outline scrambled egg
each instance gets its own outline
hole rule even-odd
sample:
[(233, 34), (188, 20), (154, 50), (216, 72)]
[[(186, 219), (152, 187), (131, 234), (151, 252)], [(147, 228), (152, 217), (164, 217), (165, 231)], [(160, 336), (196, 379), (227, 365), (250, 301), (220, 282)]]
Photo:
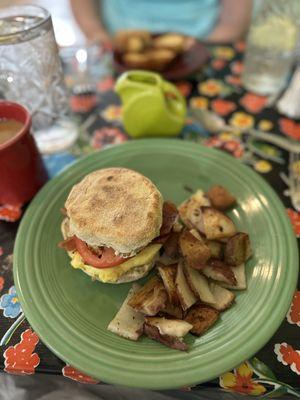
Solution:
[(162, 244), (151, 244), (145, 248), (138, 254), (119, 265), (114, 267), (106, 268), (101, 269), (93, 267), (84, 263), (78, 251), (69, 252), (70, 257), (72, 258), (71, 263), (72, 267), (76, 269), (82, 269), (89, 275), (104, 282), (116, 282), (123, 274), (127, 272), (133, 268), (145, 265), (151, 263), (153, 259), (160, 249)]

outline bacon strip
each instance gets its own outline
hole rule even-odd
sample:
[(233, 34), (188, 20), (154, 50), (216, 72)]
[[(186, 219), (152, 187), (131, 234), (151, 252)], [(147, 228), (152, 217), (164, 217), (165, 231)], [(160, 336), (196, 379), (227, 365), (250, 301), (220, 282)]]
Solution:
[(75, 236), (72, 236), (58, 243), (58, 247), (59, 247), (67, 251), (71, 251), (76, 250), (76, 247)]
[(172, 202), (166, 201), (163, 205), (163, 218), (162, 225), (160, 231), (160, 236), (164, 236), (170, 233), (171, 230), (173, 226), (176, 221), (178, 215), (178, 211), (176, 207)]
[(62, 207), (60, 210), (62, 214), (62, 215), (67, 216), (67, 211), (65, 207)]

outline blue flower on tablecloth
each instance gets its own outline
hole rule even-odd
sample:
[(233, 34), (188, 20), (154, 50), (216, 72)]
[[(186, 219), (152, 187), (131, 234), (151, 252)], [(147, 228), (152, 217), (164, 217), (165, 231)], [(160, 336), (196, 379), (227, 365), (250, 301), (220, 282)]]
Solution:
[(19, 300), (17, 296), (16, 291), (14, 286), (12, 286), (7, 294), (2, 295), (0, 299), (0, 309), (4, 310), (3, 313), (4, 317), (15, 318), (21, 313), (21, 306)]
[(54, 177), (66, 167), (71, 164), (76, 160), (76, 157), (72, 154), (68, 152), (64, 152), (60, 153), (48, 155), (45, 155), (43, 158), (45, 164), (50, 178)]

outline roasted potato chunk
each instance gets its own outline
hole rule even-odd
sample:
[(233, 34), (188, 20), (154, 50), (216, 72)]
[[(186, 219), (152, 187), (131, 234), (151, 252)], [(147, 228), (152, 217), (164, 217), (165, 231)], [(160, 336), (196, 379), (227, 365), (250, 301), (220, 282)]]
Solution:
[(174, 305), (178, 305), (180, 304), (176, 288), (175, 282), (177, 271), (177, 265), (160, 265), (162, 264), (158, 265), (158, 270), (168, 295), (169, 302)]
[(187, 264), (191, 267), (196, 269), (200, 269), (204, 267), (207, 260), (211, 257), (211, 253), (209, 248), (204, 242), (201, 238), (199, 239), (195, 237), (192, 233), (186, 230), (180, 236), (179, 240), (179, 244), (180, 250)]
[(154, 276), (140, 289), (132, 296), (128, 303), (130, 307), (139, 312), (146, 315), (152, 316), (157, 314), (165, 305), (167, 301), (167, 293), (163, 284), (161, 280), (156, 276)]
[(182, 351), (186, 351), (188, 350), (188, 346), (187, 345), (182, 339), (175, 336), (161, 334), (158, 328), (157, 327), (146, 322), (144, 324), (144, 334), (149, 337), (149, 338), (157, 341), (171, 348)]
[(206, 331), (218, 320), (219, 316), (219, 311), (207, 305), (201, 304), (196, 304), (190, 308), (184, 320), (189, 323), (193, 326), (190, 332), (196, 336), (200, 336)]
[(236, 279), (231, 267), (227, 265), (223, 262), (219, 260), (215, 260), (213, 259), (211, 260), (210, 260), (207, 266), (203, 269), (200, 271), (208, 278), (210, 278), (216, 281), (218, 281), (226, 283), (230, 285), (235, 286), (237, 283)]
[(179, 263), (177, 269), (177, 273), (175, 282), (176, 286), (177, 293), (179, 298), (182, 309), (185, 311), (193, 305), (197, 300), (186, 280), (183, 269), (183, 267), (182, 263)]
[(183, 317), (183, 311), (180, 305), (174, 305), (167, 301), (166, 304), (163, 309), (160, 310), (159, 315), (170, 317), (174, 317), (178, 319), (182, 319)]
[(178, 208), (179, 214), (182, 221), (189, 229), (196, 227), (198, 230), (201, 223), (199, 216), (199, 209), (203, 206), (211, 206), (209, 199), (205, 196), (204, 191), (198, 190), (187, 200), (181, 204)]
[(210, 285), (210, 289), (212, 292), (215, 299), (215, 303), (211, 305), (214, 308), (220, 311), (222, 311), (229, 308), (233, 303), (235, 298), (235, 295), (230, 291), (226, 289), (215, 283), (211, 282)]
[(136, 311), (129, 306), (128, 303), (133, 296), (140, 290), (140, 285), (134, 283), (131, 289), (130, 289), (126, 298), (114, 318), (109, 324), (107, 328), (110, 331), (122, 337), (135, 341), (143, 334), (144, 315)]
[(209, 248), (211, 252), (211, 258), (222, 260), (224, 256), (224, 245), (222, 242), (211, 240), (207, 240), (205, 243)]
[(187, 228), (192, 229), (193, 227), (193, 226), (189, 219), (189, 208), (190, 202), (189, 200), (185, 200), (178, 208), (179, 214), (181, 220)]
[(209, 284), (205, 276), (204, 276), (198, 271), (190, 267), (186, 264), (184, 264), (184, 271), (186, 279), (191, 289), (197, 298), (201, 300), (201, 301), (205, 303), (212, 304), (216, 301), (210, 289)]
[(231, 268), (236, 280), (236, 285), (232, 285), (227, 283), (221, 283), (221, 287), (222, 286), (228, 289), (241, 290), (245, 290), (247, 287), (246, 275), (245, 270), (245, 265), (244, 263), (238, 266), (232, 267)]
[(159, 330), (161, 334), (173, 336), (180, 338), (184, 337), (192, 328), (191, 324), (185, 321), (178, 319), (168, 319), (160, 317), (146, 317), (145, 322), (150, 325), (156, 326)]
[(212, 187), (211, 187), (206, 194), (210, 201), (213, 207), (217, 209), (222, 211), (226, 210), (231, 207), (236, 203), (236, 198), (226, 190), (223, 186), (217, 185)]
[(201, 232), (205, 234), (206, 238), (210, 240), (216, 240), (233, 236), (236, 232), (235, 226), (232, 220), (224, 214), (217, 210), (213, 208), (209, 207), (201, 207), (202, 223), (202, 227)]
[(245, 233), (239, 232), (229, 239), (225, 247), (224, 258), (226, 263), (230, 265), (237, 266), (245, 262), (251, 255), (251, 249), (249, 236)]

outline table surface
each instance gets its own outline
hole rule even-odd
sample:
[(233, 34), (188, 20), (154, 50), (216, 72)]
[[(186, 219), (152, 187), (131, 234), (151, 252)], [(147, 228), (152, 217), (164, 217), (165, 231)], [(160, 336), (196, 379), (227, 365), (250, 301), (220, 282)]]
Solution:
[[(242, 41), (231, 46), (215, 46), (210, 48), (212, 57), (202, 70), (188, 81), (177, 82), (177, 86), (187, 99), (191, 107), (198, 109), (209, 109), (221, 116), (230, 124), (238, 128), (249, 128), (254, 127), (263, 131), (272, 132), (295, 139), (300, 139), (300, 122), (292, 120), (278, 113), (274, 107), (269, 107), (266, 98), (245, 91), (241, 85), (241, 73), (243, 69), (243, 53), (246, 47)], [(0, 368), (9, 373), (18, 374), (30, 374), (37, 373), (60, 374), (77, 381), (87, 383), (99, 383), (60, 360), (41, 342), (24, 317), (14, 289), (12, 274), (14, 240), (24, 207), (12, 207), (8, 205), (1, 205), (0, 210), (0, 335), (3, 344), (0, 348)], [(300, 397), (300, 281), (297, 288), (290, 309), (280, 327), (270, 340), (255, 356), (225, 374), (210, 382), (190, 388), (182, 389), (198, 391), (203, 386), (213, 387), (217, 390), (223, 389), (251, 395), (275, 394), (279, 395), (287, 393)], [(117, 96), (113, 92), (114, 79), (109, 74), (98, 81), (96, 93), (71, 96), (71, 106), (81, 126), (81, 133), (78, 141), (71, 149), (65, 152), (43, 157), (51, 177), (82, 155), (98, 151), (109, 145), (116, 145), (130, 139), (122, 128), (121, 109)], [(287, 165), (288, 154), (278, 147), (251, 139), (246, 135), (221, 132), (217, 135), (212, 135), (205, 131), (197, 121), (188, 116), (185, 126), (179, 138), (212, 147), (219, 148), (252, 167), (270, 183), (281, 199), (292, 222), (296, 236), (300, 238), (300, 213), (293, 209), (289, 195), (287, 176), (288, 172)], [(72, 76), (67, 76), (67, 81), (72, 82)]]

